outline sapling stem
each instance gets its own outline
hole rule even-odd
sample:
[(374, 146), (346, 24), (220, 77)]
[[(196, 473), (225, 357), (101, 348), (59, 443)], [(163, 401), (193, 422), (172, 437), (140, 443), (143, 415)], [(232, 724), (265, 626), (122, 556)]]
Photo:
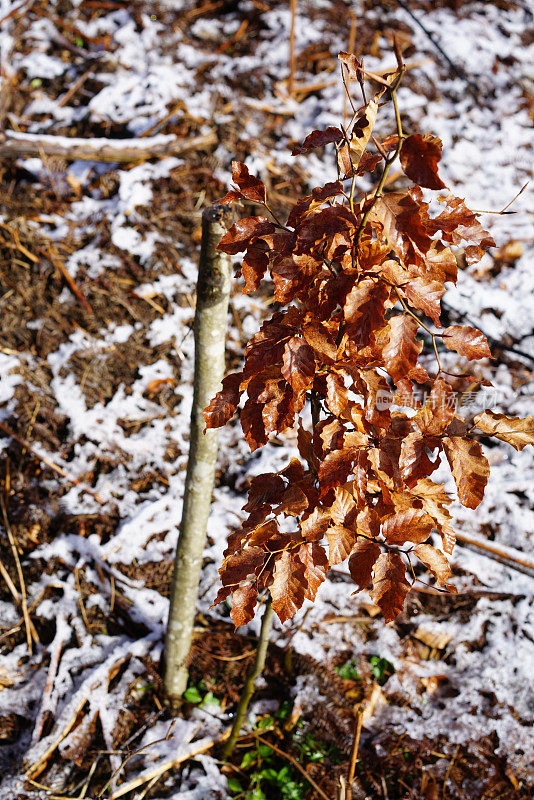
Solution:
[(202, 221), (202, 236), (194, 327), (195, 345), (195, 370), (189, 453), (179, 538), (177, 546), (165, 647), (165, 661), (164, 684), (168, 701), (171, 706), (179, 705), (188, 680), (187, 661), (191, 645), (203, 552), (206, 540), (207, 525), (214, 483), (218, 442), (217, 429), (205, 429), (203, 410), (220, 388), (225, 368), (225, 345), (229, 298), (231, 283), (231, 261), (228, 255), (218, 250), (218, 244), (228, 228), (232, 215), (227, 207), (215, 204), (204, 211)]
[(235, 716), (231, 733), (225, 745), (222, 753), (223, 759), (227, 759), (231, 753), (239, 736), (249, 703), (254, 691), (255, 686), (255, 682), (262, 672), (264, 667), (272, 622), (273, 612), (270, 595), (266, 602), (261, 627), (257, 650), (253, 666), (248, 675), (239, 701)]

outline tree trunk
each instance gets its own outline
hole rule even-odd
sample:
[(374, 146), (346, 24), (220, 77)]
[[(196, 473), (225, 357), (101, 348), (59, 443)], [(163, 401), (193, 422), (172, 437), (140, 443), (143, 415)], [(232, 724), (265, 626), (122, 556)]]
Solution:
[(225, 345), (228, 307), (231, 282), (231, 261), (229, 256), (217, 250), (217, 245), (229, 226), (232, 214), (226, 206), (215, 205), (203, 211), (202, 236), (194, 327), (195, 345), (195, 369), (189, 455), (185, 484), (182, 517), (176, 554), (164, 656), (165, 667), (164, 684), (170, 706), (178, 706), (187, 684), (187, 664), (192, 638), (199, 582), (216, 466), (218, 433), (217, 429), (205, 430), (203, 411), (220, 388), (225, 368)]

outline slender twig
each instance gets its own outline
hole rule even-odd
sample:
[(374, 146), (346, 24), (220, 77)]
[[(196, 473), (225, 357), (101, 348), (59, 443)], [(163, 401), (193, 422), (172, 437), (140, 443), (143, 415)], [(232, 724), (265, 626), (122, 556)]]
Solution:
[(27, 642), (30, 655), (33, 653), (33, 640), (38, 641), (37, 634), (29, 616), (27, 602), (27, 595), (25, 583), (16, 542), (9, 521), (6, 507), (3, 495), (0, 492), (0, 503), (4, 525), (15, 562), (19, 581), (21, 606), (24, 619)]
[(407, 4), (402, 0), (397, 0), (398, 5), (402, 7), (417, 25), (425, 34), (447, 63), (453, 72), (461, 78), (467, 83), (470, 92), (476, 100), (479, 94), (479, 87), (469, 79), (464, 69), (453, 61), (447, 54), (431, 33), (426, 27), (410, 9)]
[(20, 596), (7, 570), (0, 559), (0, 573), (4, 579), (13, 598), (16, 604), (20, 604)]
[(271, 208), (266, 202), (262, 203), (262, 204), (271, 215), (278, 226), (286, 231), (292, 232), (291, 231), (291, 229), (286, 226), (282, 223), (280, 221)]
[(152, 780), (157, 776), (159, 777), (169, 770), (174, 768), (187, 761), (197, 755), (206, 752), (212, 748), (217, 742), (225, 739), (227, 735), (227, 730), (217, 739), (203, 739), (192, 743), (191, 748), (177, 757), (159, 764), (153, 768), (142, 773), (137, 777), (126, 783), (120, 785), (110, 796), (108, 800), (114, 800), (125, 795)]
[(442, 792), (442, 796), (443, 800), (445, 800), (446, 796), (446, 787), (456, 759), (459, 753), (460, 745), (457, 745), (455, 752), (449, 764), (445, 778), (443, 783)]
[(239, 736), (249, 703), (254, 691), (256, 679), (261, 675), (264, 667), (272, 622), (273, 612), (270, 595), (266, 602), (254, 664), (248, 676), (239, 701), (230, 735), (223, 749), (222, 756), (225, 761), (231, 753)]
[(372, 200), (360, 223), (355, 237), (354, 246), (354, 252), (356, 252), (360, 236), (364, 230), (372, 210), (376, 202), (382, 194), (386, 180), (390, 170), (391, 166), (399, 154), (402, 145), (403, 135), (402, 124), (396, 96), (396, 91), (401, 81), (405, 71), (405, 66), (400, 71), (392, 87), (388, 87), (394, 103), (398, 142), (395, 150), (392, 156), (387, 159), (380, 179)]
[[(499, 212), (497, 213), (504, 214), (509, 207), (514, 203), (527, 187), (530, 181), (527, 181), (514, 198)], [(487, 212), (479, 212), (482, 213), (489, 213)]]
[[(347, 98), (349, 102), (353, 111), (353, 114), (356, 115), (357, 111), (354, 105), (348, 86), (345, 74), (344, 64), (341, 64), (341, 75), (345, 90), (344, 101), (345, 105)], [(344, 109), (344, 119), (345, 117), (345, 107)]]
[(482, 542), (478, 540), (461, 533), (456, 533), (456, 538), (458, 543), (477, 552), (482, 551), (482, 554), (518, 571), (528, 575), (534, 575), (534, 561), (518, 551), (514, 554), (508, 551), (502, 549), (492, 543)]
[[(47, 711), (53, 712), (56, 707), (52, 708), (51, 700), (62, 651), (63, 643), (63, 636), (56, 634), (51, 646), (50, 661), (45, 685), (41, 700), (39, 711), (37, 715), (32, 737), (32, 745), (40, 740), (45, 722)], [(62, 630), (58, 625), (58, 631)]]
[(435, 353), (438, 366), (439, 372), (438, 374), (442, 372), (442, 368), (436, 343), (436, 338), (440, 334), (434, 334), (419, 318), (407, 305), (398, 291), (397, 287), (395, 287), (395, 291), (399, 300), (402, 305), (404, 310), (423, 328), (427, 331), (432, 338), (432, 341)]
[(120, 774), (131, 759), (145, 751), (151, 747), (162, 742), (169, 740), (174, 723), (174, 719), (170, 724), (165, 736), (152, 741), (137, 749), (127, 756), (118, 768), (113, 772), (108, 781), (96, 797), (101, 798), (106, 792), (116, 777)]
[(84, 491), (93, 496), (96, 501), (104, 505), (105, 501), (90, 487), (84, 486), (82, 482), (71, 476), (61, 467), (46, 456), (40, 453), (27, 441), (17, 434), (3, 422), (0, 420), (0, 429), (7, 435), (15, 440), (23, 448), (29, 451), (39, 460), (68, 481), (68, 482), (78, 486)]
[[(349, 12), (351, 21), (348, 44), (348, 52), (353, 53), (355, 46), (357, 23), (356, 15), (352, 10)], [(344, 97), (343, 112), (343, 120), (346, 120), (348, 111), (347, 108), (347, 99), (349, 100), (354, 112), (354, 108), (352, 101), (347, 85), (343, 79), (345, 85), (346, 93)], [(343, 64), (342, 66), (342, 77), (343, 75)]]
[(290, 0), (291, 20), (289, 43), (289, 68), (288, 91), (289, 96), (292, 97), (294, 88), (295, 58), (295, 23), (297, 8), (297, 4), (298, 0)]
[(363, 713), (362, 709), (359, 709), (355, 726), (355, 730), (348, 775), (348, 782), (350, 786), (354, 779), (355, 770), (356, 766), (360, 739), (363, 721)]

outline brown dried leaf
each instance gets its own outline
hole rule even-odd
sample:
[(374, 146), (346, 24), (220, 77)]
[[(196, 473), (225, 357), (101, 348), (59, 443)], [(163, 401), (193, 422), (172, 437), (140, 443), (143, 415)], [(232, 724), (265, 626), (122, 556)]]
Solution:
[(335, 490), (335, 499), (330, 510), (332, 520), (338, 525), (352, 527), (356, 520), (358, 513), (358, 508), (353, 496), (344, 486), (338, 486)]
[(319, 541), (325, 534), (331, 522), (332, 517), (329, 510), (321, 507), (316, 507), (311, 514), (301, 520), (300, 525), (302, 537), (309, 542), (314, 541)]
[(397, 553), (382, 553), (379, 557), (373, 571), (373, 584), (370, 594), (371, 598), (380, 608), (387, 623), (393, 621), (403, 609), (405, 599), (410, 589), (406, 576), (405, 564)]
[(389, 544), (402, 545), (409, 541), (418, 544), (426, 540), (429, 536), (434, 525), (433, 519), (422, 509), (409, 508), (393, 515), (383, 520), (382, 523), (381, 532)]
[(319, 480), (323, 491), (345, 483), (352, 469), (355, 452), (353, 448), (342, 450), (334, 450), (326, 455), (319, 468)]
[(489, 465), (478, 442), (468, 437), (443, 437), (444, 450), (454, 478), (460, 502), (465, 506), (473, 509), (477, 508), (483, 498), (485, 488), (489, 474)]
[(301, 144), (294, 147), (292, 151), (293, 156), (306, 153), (313, 149), (324, 146), (330, 143), (338, 143), (344, 139), (344, 134), (339, 128), (331, 126), (323, 130), (315, 130), (307, 136)]
[(267, 443), (268, 438), (266, 432), (262, 414), (263, 406), (254, 402), (247, 400), (241, 412), (241, 424), (245, 438), (252, 452)]
[(450, 350), (454, 351), (470, 360), (475, 360), (492, 357), (486, 337), (477, 328), (460, 325), (453, 325), (444, 329), (442, 334), (444, 345)]
[(272, 607), (282, 623), (291, 618), (301, 607), (305, 599), (306, 583), (306, 569), (304, 565), (295, 555), (293, 551), (285, 550), (277, 557), (272, 584), (269, 586), (272, 599)]
[(458, 245), (465, 241), (471, 243), (465, 249), (465, 254), (468, 265), (477, 262), (488, 248), (496, 244), (488, 232), (483, 229), (476, 214), (466, 207), (462, 199), (449, 195), (437, 199), (446, 204), (446, 209), (428, 225), (431, 234), (441, 230), (441, 238), (446, 242)]
[(383, 356), (385, 367), (391, 377), (395, 382), (407, 376), (415, 366), (424, 342), (416, 340), (416, 334), (418, 330), (417, 322), (412, 317), (405, 314), (401, 314), (390, 319), (388, 323), (388, 340), (383, 352)]
[(357, 523), (357, 533), (363, 536), (376, 538), (380, 532), (380, 519), (376, 511), (371, 507), (367, 506), (358, 514)]
[(275, 225), (265, 217), (260, 216), (258, 217), (247, 217), (236, 221), (219, 242), (218, 249), (228, 254), (235, 254), (246, 251), (253, 239), (263, 235), (271, 233), (276, 230)]
[(427, 443), (424, 436), (420, 432), (414, 431), (402, 440), (400, 457), (399, 462), (400, 473), (403, 481), (407, 486), (412, 486), (421, 478), (429, 476), (439, 465), (439, 461), (432, 462), (426, 453)]
[(329, 372), (326, 377), (327, 392), (326, 399), (326, 403), (330, 411), (337, 416), (341, 416), (347, 405), (348, 399), (348, 390), (345, 386), (343, 375), (338, 372)]
[(443, 189), (445, 185), (438, 176), (437, 166), (442, 154), (442, 143), (440, 139), (429, 134), (422, 135), (414, 134), (404, 139), (401, 148), (399, 157), (403, 171), (412, 181), (422, 187), (433, 189)]
[(243, 511), (250, 512), (262, 505), (266, 503), (273, 504), (280, 502), (285, 486), (283, 479), (275, 473), (262, 473), (264, 474), (252, 477), (248, 494), (248, 503), (243, 507)]
[(331, 526), (327, 531), (327, 537), (329, 545), (329, 563), (331, 567), (344, 561), (350, 554), (357, 540), (357, 536), (355, 531), (340, 525)]
[(257, 587), (252, 583), (246, 583), (233, 591), (232, 596), (232, 608), (230, 614), (236, 628), (248, 623), (253, 619), (258, 596)]
[(323, 547), (315, 542), (309, 542), (301, 545), (298, 551), (298, 556), (305, 568), (304, 578), (305, 582), (305, 598), (314, 602), (319, 586), (325, 581), (328, 567), (328, 558)]
[(378, 100), (381, 93), (368, 103), (363, 112), (354, 123), (351, 134), (349, 150), (353, 169), (357, 169), (359, 163), (365, 151), (371, 136), (378, 110)]
[(336, 360), (337, 350), (334, 338), (325, 324), (313, 319), (303, 326), (303, 336), (319, 358), (326, 363), (332, 363)]
[(444, 554), (439, 550), (428, 544), (419, 544), (413, 552), (435, 577), (439, 586), (445, 586), (448, 579), (451, 573), (450, 565)]
[(488, 410), (478, 415), (474, 419), (474, 423), (482, 432), (495, 437), (512, 445), (516, 450), (521, 451), (528, 444), (534, 445), (534, 420), (530, 415), (525, 418), (510, 417), (503, 414), (493, 412)]
[(371, 581), (372, 574), (372, 570), (381, 552), (379, 544), (360, 537), (357, 541), (350, 555), (348, 565), (350, 574), (353, 580), (360, 589), (365, 589)]
[(456, 396), (450, 384), (442, 378), (437, 378), (434, 382), (429, 398), (423, 407), (419, 409), (412, 421), (425, 437), (429, 437), (440, 436), (445, 430), (454, 417), (456, 402)]
[(282, 374), (285, 379), (290, 385), (295, 395), (297, 395), (309, 389), (312, 385), (315, 372), (315, 362), (314, 351), (302, 337), (294, 336), (287, 343), (284, 350), (282, 369)]
[(275, 515), (283, 514), (287, 516), (300, 516), (308, 507), (308, 499), (306, 495), (298, 485), (293, 484), (289, 484), (282, 496), (280, 504), (272, 510)]
[(265, 203), (266, 195), (265, 187), (262, 181), (255, 177), (250, 175), (249, 171), (246, 165), (241, 162), (232, 161), (232, 180), (237, 185), (239, 192), (244, 198), (260, 203)]
[(238, 372), (226, 376), (222, 382), (222, 389), (218, 392), (204, 411), (203, 414), (206, 424), (206, 429), (219, 427), (227, 423), (236, 411), (239, 403), (241, 393), (239, 388), (242, 380), (242, 372)]
[(241, 582), (245, 580), (252, 574), (256, 574), (260, 571), (265, 559), (265, 551), (260, 547), (255, 546), (238, 550), (225, 558), (219, 572), (222, 584), (213, 605), (217, 605), (228, 597)]
[(455, 546), (456, 538), (451, 525), (451, 516), (446, 507), (451, 502), (451, 498), (444, 490), (443, 484), (436, 484), (431, 480), (427, 478), (422, 478), (411, 491), (414, 495), (421, 500), (424, 509), (434, 520), (444, 543), (444, 549), (446, 553), (451, 554)]

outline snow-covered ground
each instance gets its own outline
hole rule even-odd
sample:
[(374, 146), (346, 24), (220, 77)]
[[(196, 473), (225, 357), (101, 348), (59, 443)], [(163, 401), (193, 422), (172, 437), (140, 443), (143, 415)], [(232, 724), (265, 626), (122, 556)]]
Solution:
[[(35, 764), (85, 699), (85, 718), (98, 716), (109, 751), (125, 691), (143, 668), (142, 657), (160, 658), (168, 599), (121, 572), (121, 565), (169, 560), (176, 544), (187, 450), (193, 355), (192, 319), (197, 255), (151, 219), (151, 209), (165, 181), (182, 174), (188, 155), (133, 166), (87, 162), (52, 165), (44, 156), (20, 159), (19, 193), (27, 182), (77, 186), (58, 213), (36, 214), (27, 223), (58, 245), (70, 235), (77, 246), (65, 258), (66, 268), (90, 298), (92, 284), (116, 274), (125, 258), (135, 257), (138, 278), (128, 286), (131, 296), (157, 306), (152, 319), (111, 317), (97, 332), (78, 325), (43, 357), (37, 349), (19, 350), (3, 338), (0, 354), (0, 420), (14, 422), (20, 409), (16, 391), (29, 373), (45, 368), (54, 407), (64, 422), (64, 451), (53, 452), (34, 435), (31, 443), (81, 483), (69, 485), (49, 471), (40, 482), (50, 496), (49, 515), (92, 515), (114, 508), (119, 521), (111, 537), (62, 530), (34, 548), (31, 558), (63, 565), (28, 584), (29, 605), (52, 586), (33, 613), (56, 624), (46, 660), (38, 645), (30, 659), (23, 641), (2, 658), (7, 687), (0, 691), (0, 714), (27, 713), (32, 724), (15, 749), (0, 748), (6, 775), (2, 798), (17, 797), (21, 768), (12, 769), (14, 756)], [(217, 130), (220, 142), (207, 162), (205, 193), (196, 198), (196, 211), (230, 179), (230, 162), (236, 153), (267, 182), (288, 174), (285, 192), (292, 193), (290, 143), (314, 129), (337, 123), (343, 114), (343, 88), (329, 64), (316, 74), (298, 73), (297, 81), (325, 85), (297, 101), (285, 97), (288, 55), (289, 3), (240, 2), (234, 11), (196, 14), (197, 4), (177, 1), (115, 5), (92, 14), (79, 2), (49, 3), (49, 16), (26, 9), (7, 17), (17, 4), (0, 0), (1, 90), (15, 77), (22, 85), (20, 107), (6, 115), (6, 126), (36, 134), (92, 136), (96, 129), (124, 138), (161, 132), (158, 125), (173, 108), (176, 121), (198, 134)], [(418, 2), (410, 6), (471, 81), (453, 74), (433, 45), (400, 6), (353, 2), (363, 40), (373, 42), (366, 29), (379, 30), (366, 66), (378, 71), (394, 64), (387, 35), (398, 29), (414, 44), (406, 80), (398, 98), (407, 130), (429, 131), (443, 139), (442, 179), (474, 209), (501, 210), (532, 176), (532, 44), (525, 34), (533, 19), (526, 4), (459, 3), (457, 10)], [(377, 738), (391, 726), (413, 738), (446, 736), (459, 745), (496, 731), (499, 752), (519, 780), (534, 779), (532, 664), (534, 660), (534, 579), (458, 545), (454, 555), (459, 590), (488, 591), (467, 615), (452, 611), (449, 617), (419, 613), (410, 622), (449, 638), (441, 657), (424, 662), (409, 650), (407, 633), (374, 618), (372, 650), (391, 661), (396, 669), (383, 690), (389, 701), (365, 725)], [(459, 284), (444, 297), (452, 312), (464, 315), (495, 340), (534, 356), (533, 184), (513, 204), (514, 215), (488, 214), (484, 220), (500, 249), (513, 240), (518, 256), (511, 263), (486, 256), (480, 264), (460, 272)], [(490, 449), (492, 473), (485, 499), (476, 513), (454, 506), (458, 530), (533, 556), (534, 461), (529, 447), (519, 454), (504, 444)], [(226, 536), (239, 518), (246, 476), (285, 465), (293, 445), (269, 446), (251, 458), (235, 421), (221, 433), (220, 466), (227, 479), (215, 492), (199, 609), (216, 617), (224, 611), (209, 608), (217, 590), (217, 572)], [(353, 615), (366, 596), (352, 597), (349, 582), (325, 583), (312, 609), (305, 607), (291, 624), (276, 628), (275, 639), (323, 661), (338, 649), (367, 654), (370, 645), (348, 621), (321, 626), (325, 614)], [(120, 382), (112, 396), (90, 402), (75, 359), (91, 364), (135, 340), (155, 351), (130, 382)], [(296, 53), (311, 46), (334, 55), (347, 48), (348, 28), (330, 10), (328, 0), (302, 0), (296, 22)], [(532, 360), (510, 353), (488, 367), (498, 394), (498, 409), (518, 416), (533, 412)], [(199, 710), (175, 725), (170, 739), (147, 750), (130, 768), (130, 776), (226, 726), (224, 713)], [(79, 573), (98, 588), (85, 603), (108, 614), (116, 583), (145, 635), (88, 632), (80, 607)], [(226, 780), (210, 756), (201, 756), (172, 798), (191, 800), (225, 795)], [(235, 360), (263, 314), (262, 300), (235, 294), (229, 350)], [(333, 155), (320, 152), (300, 161), (314, 187), (334, 176)], [(421, 690), (421, 679), (441, 675), (451, 689), (447, 698)], [(32, 730), (47, 709), (56, 716), (50, 734), (32, 742)], [(2, 625), (7, 630), (19, 624), (19, 609), (2, 600)], [(61, 44), (65, 21), (76, 29), (74, 46), (87, 54), (83, 57)], [(131, 660), (119, 683), (108, 690), (110, 671), (126, 656)], [(149, 385), (170, 378), (171, 407)], [(313, 696), (313, 687), (300, 680), (297, 695), (305, 708)], [(166, 735), (161, 721), (147, 731), (140, 746)], [(65, 101), (65, 93), (89, 69), (88, 82)], [(68, 310), (78, 302), (68, 287), (58, 297)], [(46, 693), (48, 662), (58, 665), (51, 692)], [(162, 254), (171, 244), (178, 260), (165, 269)], [(136, 478), (160, 475), (145, 488), (136, 488)], [(107, 194), (101, 188), (108, 171), (116, 182)], [(45, 322), (30, 315), (27, 321), (38, 332)], [(11, 222), (7, 205), (0, 222)], [(90, 495), (85, 482), (93, 474)]]

